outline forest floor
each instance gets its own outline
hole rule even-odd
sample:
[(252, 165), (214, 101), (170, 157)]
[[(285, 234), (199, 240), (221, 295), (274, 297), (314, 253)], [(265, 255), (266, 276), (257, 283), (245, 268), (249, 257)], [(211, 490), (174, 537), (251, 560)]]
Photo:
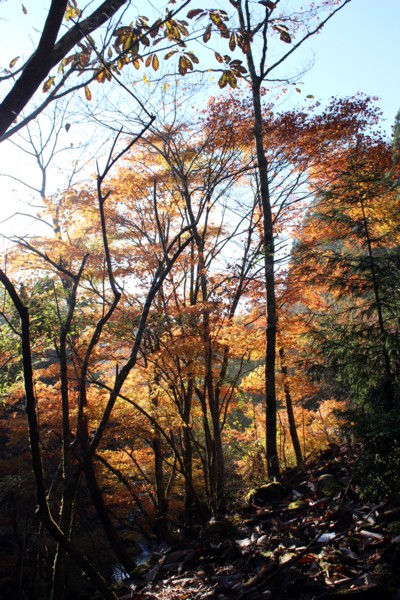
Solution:
[(354, 474), (359, 452), (346, 448), (332, 447), (301, 467), (286, 471), (281, 483), (255, 489), (244, 508), (230, 512), (219, 519), (212, 519), (193, 540), (156, 546), (143, 567), (143, 572), (118, 586), (117, 595), (123, 600), (256, 599), (331, 600), (335, 598), (393, 600), (400, 600), (400, 503), (388, 501), (379, 504), (366, 502), (358, 497)]

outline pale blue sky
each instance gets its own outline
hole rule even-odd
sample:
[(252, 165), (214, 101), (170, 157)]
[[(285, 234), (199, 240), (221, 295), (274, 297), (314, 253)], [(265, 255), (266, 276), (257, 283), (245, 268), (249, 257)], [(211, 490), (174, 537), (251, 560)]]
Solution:
[[(360, 91), (380, 98), (378, 105), (382, 110), (384, 119), (382, 126), (389, 136), (395, 116), (400, 107), (400, 0), (353, 0), (327, 24), (321, 34), (310, 40), (299, 52), (295, 53), (285, 69), (287, 74), (292, 74), (314, 60), (314, 66), (299, 79), (304, 82), (302, 95), (293, 91), (285, 102), (279, 106), (280, 110), (289, 109), (295, 104), (304, 105), (306, 94), (312, 94), (325, 105), (332, 96), (351, 96)], [(29, 54), (33, 46), (32, 37), (37, 37), (46, 15), (44, 7), (50, 5), (50, 0), (22, 0), (28, 11), (27, 17), (23, 14), (20, 0), (8, 0), (0, 3), (0, 42), (2, 50), (1, 65), (7, 66), (11, 59), (22, 53), (21, 48), (25, 48), (25, 59)], [(16, 210), (17, 193), (14, 184), (1, 177), (0, 221)], [(26, 157), (20, 159), (11, 155), (9, 144), (0, 144), (0, 161), (2, 172), (15, 170), (19, 173), (29, 173)], [(214, 6), (214, 0), (192, 0), (192, 7), (206, 6)], [(215, 89), (210, 88), (210, 94), (218, 95), (218, 88), (215, 83)], [(292, 6), (300, 5), (303, 0), (291, 0)], [(165, 6), (165, 0), (157, 0), (156, 6)], [(32, 18), (36, 27), (36, 34), (32, 29)], [(20, 197), (26, 199), (26, 191)], [(138, 6), (144, 5), (140, 0)], [(215, 5), (221, 4), (215, 0)], [(93, 5), (99, 4), (98, 0)]]
[(395, 116), (400, 107), (400, 0), (354, 0), (330, 21), (319, 35), (312, 39), (304, 48), (300, 58), (305, 62), (314, 55), (315, 65), (303, 78), (305, 95), (309, 93), (326, 103), (331, 96), (350, 96), (360, 92), (379, 97), (379, 104), (387, 121), (383, 124), (386, 131), (390, 133)]

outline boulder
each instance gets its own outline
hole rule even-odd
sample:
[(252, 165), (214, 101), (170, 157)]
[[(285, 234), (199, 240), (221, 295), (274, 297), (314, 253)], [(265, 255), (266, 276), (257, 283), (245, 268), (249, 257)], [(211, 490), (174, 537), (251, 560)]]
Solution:
[(253, 489), (246, 495), (247, 505), (264, 506), (270, 504), (278, 504), (287, 497), (289, 492), (288, 489), (279, 482), (271, 482)]
[(331, 496), (343, 489), (342, 485), (339, 482), (334, 475), (330, 474), (323, 474), (318, 478), (317, 485), (317, 493), (320, 497)]

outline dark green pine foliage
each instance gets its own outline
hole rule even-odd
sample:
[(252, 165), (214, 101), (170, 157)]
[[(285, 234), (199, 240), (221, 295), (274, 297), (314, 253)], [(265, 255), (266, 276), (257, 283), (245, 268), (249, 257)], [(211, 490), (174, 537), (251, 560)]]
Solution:
[(314, 285), (326, 290), (329, 308), (321, 314), (310, 315), (311, 334), (320, 352), (321, 365), (313, 365), (314, 373), (320, 371), (319, 378), (329, 373), (331, 386), (333, 376), (339, 393), (357, 402), (390, 411), (394, 409), (400, 396), (400, 252), (393, 240), (399, 238), (400, 221), (394, 213), (386, 224), (382, 222), (381, 209), (387, 204), (382, 214), (388, 216), (388, 203), (393, 202), (394, 212), (397, 205), (393, 179), (389, 173), (391, 169), (391, 147), (379, 141), (375, 146), (371, 144), (363, 148), (360, 144), (350, 155), (340, 177), (326, 190), (320, 194), (308, 219), (316, 220), (322, 225), (317, 229), (331, 233), (313, 245), (299, 243), (296, 248), (294, 259), (299, 264), (306, 265), (308, 285)]
[(321, 234), (314, 244), (300, 241), (296, 246), (293, 260), (302, 266), (308, 284), (323, 292), (329, 308), (319, 314), (308, 314), (312, 344), (319, 349), (317, 364), (310, 364), (310, 371), (328, 390), (326, 397), (334, 395), (348, 400), (347, 426), (350, 438), (362, 443), (363, 451), (356, 475), (360, 491), (366, 499), (384, 500), (400, 496), (400, 215), (399, 201), (400, 161), (400, 110), (396, 118), (392, 145), (383, 141), (360, 143), (349, 156), (347, 162), (340, 175), (331, 186), (320, 194), (306, 220), (316, 223)]
[(400, 177), (400, 110), (396, 113), (395, 121), (393, 127), (392, 153), (393, 166), (396, 171), (398, 171), (397, 175)]

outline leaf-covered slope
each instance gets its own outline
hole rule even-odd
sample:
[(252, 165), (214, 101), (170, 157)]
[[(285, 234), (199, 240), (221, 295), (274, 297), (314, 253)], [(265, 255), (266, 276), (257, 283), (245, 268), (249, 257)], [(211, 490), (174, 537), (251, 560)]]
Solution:
[(155, 548), (145, 564), (141, 575), (124, 581), (119, 593), (121, 598), (167, 600), (252, 598), (294, 599), (341, 598), (399, 598), (400, 578), (396, 569), (400, 559), (400, 506), (390, 501), (379, 504), (361, 501), (357, 494), (356, 471), (359, 449), (333, 447), (305, 466), (287, 472), (282, 481), (282, 493), (269, 499), (266, 491), (250, 495), (250, 504), (217, 520), (210, 521), (197, 538), (189, 543), (183, 541)]

